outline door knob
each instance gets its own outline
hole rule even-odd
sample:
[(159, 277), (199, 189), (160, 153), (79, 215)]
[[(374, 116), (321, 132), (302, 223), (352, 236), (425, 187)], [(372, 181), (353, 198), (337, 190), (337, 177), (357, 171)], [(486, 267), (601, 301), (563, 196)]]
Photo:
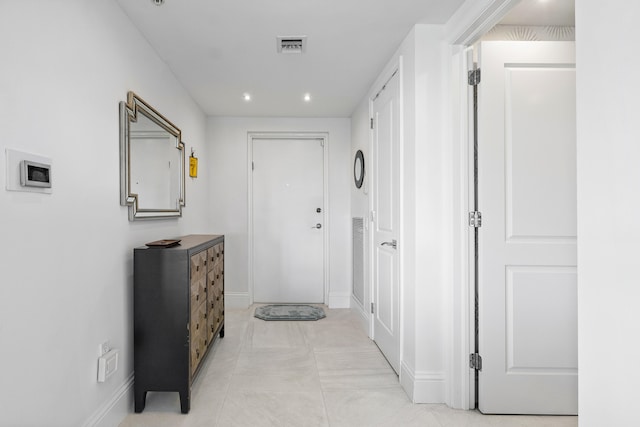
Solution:
[(381, 246), (386, 246), (384, 245), (390, 246), (395, 249), (397, 248), (397, 241), (398, 240), (394, 239), (390, 242), (385, 242), (381, 243)]
[(315, 224), (317, 225), (310, 227), (313, 229), (321, 229), (322, 227), (323, 226), (319, 223)]

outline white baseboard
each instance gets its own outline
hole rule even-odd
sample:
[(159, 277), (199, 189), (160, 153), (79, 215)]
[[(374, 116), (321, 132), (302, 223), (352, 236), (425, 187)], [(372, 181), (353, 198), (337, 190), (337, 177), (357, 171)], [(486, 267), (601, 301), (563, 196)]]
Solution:
[(234, 309), (234, 308), (239, 309), (247, 309), (250, 305), (250, 298), (248, 292), (225, 292), (225, 308)]
[[(225, 292), (225, 308), (234, 309), (232, 308), (245, 309), (251, 305), (250, 303), (249, 292)], [(329, 308), (351, 308), (351, 293), (330, 293), (328, 304)]]
[(129, 413), (133, 412), (133, 393), (134, 373), (132, 372), (123, 384), (117, 388), (111, 398), (98, 408), (94, 413), (83, 425), (83, 427), (110, 427), (117, 426)]
[(351, 309), (358, 314), (358, 317), (364, 330), (367, 334), (367, 336), (371, 336), (370, 325), (370, 319), (368, 314), (365, 310), (362, 304), (351, 294)]
[(351, 308), (356, 309), (363, 311), (364, 311), (364, 307), (363, 303), (356, 298), (353, 294), (350, 294)]
[(335, 309), (346, 308), (351, 308), (351, 293), (347, 292), (347, 293), (341, 292), (343, 293), (335, 292), (329, 292), (329, 299), (328, 304), (329, 308)]
[(413, 403), (425, 403), (438, 404), (445, 403), (445, 385), (446, 377), (444, 372), (436, 371), (424, 371), (414, 372), (402, 362), (401, 366), (400, 381), (403, 388)]

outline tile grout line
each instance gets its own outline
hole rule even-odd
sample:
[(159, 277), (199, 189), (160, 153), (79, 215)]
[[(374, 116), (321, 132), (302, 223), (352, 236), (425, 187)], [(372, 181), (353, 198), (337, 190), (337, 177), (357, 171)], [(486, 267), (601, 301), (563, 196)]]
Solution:
[[(224, 397), (220, 406), (219, 410), (215, 416), (213, 427), (217, 427), (220, 421), (220, 418), (222, 414), (229, 395), (229, 391), (231, 387), (232, 380), (236, 373), (242, 351), (249, 332), (250, 321), (246, 318), (247, 326), (244, 330), (244, 336), (242, 339), (242, 343), (240, 344), (238, 349), (235, 353), (235, 362), (230, 375), (228, 383), (226, 385), (226, 389), (224, 393)], [(211, 355), (215, 357), (215, 354)]]
[(322, 401), (323, 408), (326, 420), (327, 427), (331, 427), (331, 423), (328, 411), (325, 397), (325, 393), (322, 386), (322, 382), (320, 378), (320, 374), (317, 361), (316, 354), (316, 350), (306, 333), (304, 333), (305, 340), (309, 346), (313, 358), (315, 369), (316, 374), (318, 379), (318, 385)]

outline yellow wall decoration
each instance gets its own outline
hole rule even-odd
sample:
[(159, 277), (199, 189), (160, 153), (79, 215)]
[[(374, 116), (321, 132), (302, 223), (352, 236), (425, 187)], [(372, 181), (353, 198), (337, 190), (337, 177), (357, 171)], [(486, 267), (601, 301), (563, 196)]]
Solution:
[(192, 179), (197, 177), (198, 169), (198, 160), (195, 156), (194, 158), (194, 153), (192, 152), (190, 157), (189, 158), (189, 175)]

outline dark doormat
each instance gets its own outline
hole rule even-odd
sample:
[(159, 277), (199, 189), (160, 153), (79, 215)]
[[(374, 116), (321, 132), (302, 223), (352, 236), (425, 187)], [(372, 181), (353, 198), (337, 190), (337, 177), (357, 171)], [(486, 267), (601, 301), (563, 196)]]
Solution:
[(323, 308), (309, 305), (277, 304), (276, 304), (257, 307), (254, 314), (255, 317), (266, 321), (273, 321), (277, 320), (284, 321), (301, 321), (318, 320), (326, 317)]

